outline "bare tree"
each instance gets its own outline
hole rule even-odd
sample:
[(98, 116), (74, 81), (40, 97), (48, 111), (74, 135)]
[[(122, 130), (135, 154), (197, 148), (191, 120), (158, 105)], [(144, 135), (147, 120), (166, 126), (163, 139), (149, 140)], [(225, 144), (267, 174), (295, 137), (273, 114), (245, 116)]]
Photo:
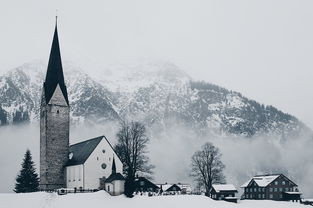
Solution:
[(129, 122), (131, 123), (122, 122), (119, 132), (117, 133), (118, 141), (115, 147), (116, 152), (120, 158), (123, 164), (124, 168), (124, 173), (126, 174), (125, 189), (125, 195), (128, 197), (132, 197), (135, 189), (134, 184), (135, 177), (138, 172), (146, 174), (152, 174), (152, 169), (155, 167), (149, 163), (149, 158), (147, 155), (147, 145), (150, 139), (146, 135), (146, 129), (144, 125), (138, 122)]
[(147, 155), (147, 145), (150, 139), (146, 135), (146, 130), (145, 126), (141, 123), (137, 122), (131, 122), (129, 123), (123, 122), (117, 135), (118, 139), (118, 143), (116, 144), (115, 149), (122, 162), (124, 166), (124, 171), (127, 176), (131, 178), (135, 178), (135, 175), (139, 172), (147, 174), (152, 174), (153, 165), (149, 164), (149, 158)]
[(195, 152), (191, 159), (191, 175), (195, 180), (199, 186), (201, 186), (205, 188), (206, 194), (208, 196), (213, 184), (218, 183), (225, 183), (225, 178), (223, 174), (223, 169), (224, 171), (225, 165), (222, 163), (221, 158), (222, 154), (220, 153), (219, 149), (209, 142), (207, 142), (202, 146), (201, 150)]

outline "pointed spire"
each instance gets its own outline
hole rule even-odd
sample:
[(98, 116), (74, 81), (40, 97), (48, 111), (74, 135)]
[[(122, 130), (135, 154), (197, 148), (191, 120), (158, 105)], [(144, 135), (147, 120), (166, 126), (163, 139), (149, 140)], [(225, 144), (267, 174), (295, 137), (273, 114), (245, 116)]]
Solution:
[(116, 172), (116, 167), (114, 155), (113, 156), (112, 169), (112, 174), (115, 174)]
[(59, 43), (57, 25), (57, 15), (56, 17), (56, 23), (55, 28), (52, 45), (51, 48), (46, 77), (44, 85), (45, 93), (46, 103), (49, 103), (50, 100), (58, 84), (59, 84), (60, 87), (65, 99), (68, 105), (68, 99), (66, 86), (65, 85), (63, 71)]

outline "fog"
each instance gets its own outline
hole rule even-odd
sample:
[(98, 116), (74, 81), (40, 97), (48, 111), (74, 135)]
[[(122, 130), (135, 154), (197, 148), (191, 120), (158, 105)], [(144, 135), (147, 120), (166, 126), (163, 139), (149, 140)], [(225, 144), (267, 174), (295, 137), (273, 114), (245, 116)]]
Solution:
[(48, 59), (55, 21), (56, 10), (58, 10), (59, 34), (62, 53), (63, 58), (94, 59), (107, 63), (141, 59), (161, 59), (168, 60), (181, 67), (196, 80), (201, 79), (241, 92), (246, 96), (268, 105), (273, 105), (282, 110), (298, 117), (313, 128), (313, 97), (312, 93), (313, 61), (313, 30), (311, 26), (313, 1), (307, 0), (235, 0), (196, 0), (192, 1), (184, 0), (134, 0), (130, 1), (116, 0), (96, 0), (91, 2), (83, 0), (56, 0), (52, 1), (30, 0), (26, 1), (12, 0), (1, 0), (0, 13), (1, 36), (0, 41), (0, 73), (29, 61), (40, 58)]
[[(219, 148), (223, 154), (222, 159), (226, 166), (225, 173), (228, 182), (233, 184), (238, 188), (252, 176), (256, 174), (269, 173), (278, 173), (282, 172), (299, 185), (300, 191), (304, 193), (304, 197), (313, 197), (313, 181), (312, 177), (313, 173), (313, 145), (312, 138), (292, 138), (282, 141), (274, 137), (240, 138), (241, 137), (198, 137), (195, 132), (187, 127), (173, 124), (165, 131), (160, 132), (153, 128), (148, 128), (148, 134), (151, 138), (149, 145), (149, 154), (151, 161), (156, 167), (154, 171), (153, 180), (158, 183), (171, 182), (175, 183), (180, 182), (194, 183), (189, 176), (190, 159), (193, 153), (201, 147), (205, 142), (210, 141)], [(0, 147), (0, 192), (12, 192), (14, 186), (15, 178), (19, 170), (24, 155), (27, 148), (31, 150), (38, 171), (39, 157), (39, 125), (35, 123), (30, 125), (22, 126), (2, 127), (0, 133), (0, 141), (2, 145)], [(73, 143), (101, 135), (105, 135), (112, 144), (115, 144), (116, 140), (115, 136), (118, 126), (115, 122), (102, 125), (83, 125), (72, 127), (71, 132), (71, 143)]]

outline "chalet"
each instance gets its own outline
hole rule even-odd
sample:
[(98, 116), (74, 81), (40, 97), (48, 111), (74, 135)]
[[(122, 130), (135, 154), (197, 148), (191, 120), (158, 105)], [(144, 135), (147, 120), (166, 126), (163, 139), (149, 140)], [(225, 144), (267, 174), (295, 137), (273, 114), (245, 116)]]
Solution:
[(182, 190), (181, 187), (176, 184), (170, 184), (166, 183), (164, 184), (157, 184), (157, 185), (160, 189), (163, 194), (170, 194), (172, 195), (176, 194), (180, 194)]
[(235, 196), (238, 191), (237, 190), (234, 186), (233, 184), (213, 184), (211, 189), (210, 191), (210, 195), (212, 199), (217, 200), (223, 200), (231, 202), (237, 202), (237, 197)]
[(181, 188), (181, 194), (191, 194), (192, 192), (192, 188), (190, 184), (184, 183), (180, 183), (176, 184)]
[(160, 190), (158, 186), (146, 178), (144, 177), (136, 177), (134, 183), (135, 188), (135, 192), (158, 192)]
[(241, 186), (244, 190), (243, 199), (266, 200), (273, 200), (296, 201), (300, 200), (301, 193), (299, 192), (296, 184), (292, 181), (282, 174), (269, 174), (267, 175), (258, 175), (254, 177)]
[[(70, 145), (69, 150), (69, 156), (68, 161), (66, 165), (66, 188), (89, 189), (99, 189), (100, 185), (100, 179), (104, 177), (107, 178), (112, 174), (111, 168), (114, 162), (116, 167), (115, 168), (117, 173), (123, 172), (123, 167), (122, 163), (114, 151), (112, 147), (108, 141), (104, 136), (94, 138), (76, 144)], [(112, 158), (116, 158), (115, 160)]]

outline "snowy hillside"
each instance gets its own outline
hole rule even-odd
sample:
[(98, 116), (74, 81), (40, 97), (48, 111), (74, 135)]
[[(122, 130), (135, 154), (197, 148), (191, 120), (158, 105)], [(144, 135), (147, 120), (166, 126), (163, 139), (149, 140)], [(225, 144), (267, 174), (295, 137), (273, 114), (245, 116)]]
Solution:
[[(71, 117), (73, 122), (91, 122), (100, 123), (106, 121), (118, 121), (127, 118), (144, 121), (147, 125), (154, 126), (164, 130), (166, 126), (174, 122), (190, 126), (197, 130), (199, 134), (222, 135), (227, 134), (249, 136), (266, 133), (273, 133), (278, 135), (297, 134), (303, 130), (308, 131), (307, 127), (291, 115), (284, 113), (273, 107), (261, 105), (255, 101), (246, 98), (240, 94), (208, 83), (194, 81), (183, 71), (173, 64), (168, 62), (145, 63), (129, 66), (99, 67), (89, 76), (90, 67), (64, 61), (64, 70), (71, 107)], [(34, 62), (23, 65), (12, 70), (0, 77), (0, 124), (5, 125), (38, 120), (39, 104), (42, 85), (46, 68), (46, 62)]]
[(162, 207), (166, 208), (168, 207), (191, 208), (189, 207), (205, 208), (209, 207), (216, 208), (303, 208), (308, 207), (299, 203), (285, 202), (265, 201), (249, 200), (241, 201), (237, 204), (221, 201), (216, 201), (204, 196), (189, 195), (169, 196), (156, 196), (152, 197), (144, 196), (137, 196), (131, 199), (122, 196), (112, 197), (103, 191), (94, 193), (78, 194), (71, 194), (60, 196), (54, 193), (41, 193), (19, 194), (0, 194), (0, 203), (1, 207), (20, 208), (20, 207), (27, 208), (63, 208), (73, 207), (78, 208), (95, 207), (134, 208), (151, 208)]

